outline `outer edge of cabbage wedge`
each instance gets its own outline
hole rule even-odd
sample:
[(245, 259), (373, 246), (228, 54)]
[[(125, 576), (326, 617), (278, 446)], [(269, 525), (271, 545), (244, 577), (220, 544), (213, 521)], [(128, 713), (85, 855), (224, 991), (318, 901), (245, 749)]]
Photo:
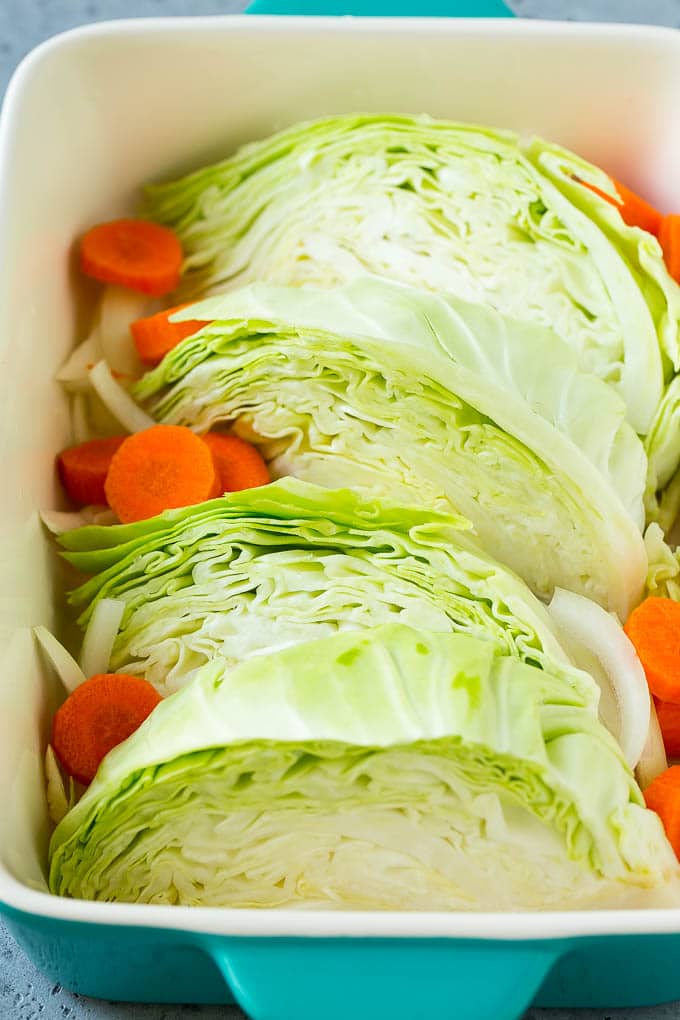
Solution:
[[(638, 286), (646, 304), (663, 357), (662, 367), (666, 381), (663, 390), (649, 407), (652, 415), (637, 421), (638, 431), (645, 434), (645, 445), (649, 461), (649, 490), (646, 501), (648, 517), (661, 519), (667, 527), (678, 510), (677, 500), (671, 511), (666, 512), (662, 501), (660, 507), (657, 492), (668, 486), (680, 465), (680, 446), (675, 437), (680, 416), (680, 393), (677, 373), (680, 369), (680, 287), (667, 271), (661, 247), (656, 238), (644, 230), (626, 225), (616, 206), (580, 183), (578, 177), (616, 198), (617, 194), (613, 181), (603, 171), (558, 146), (534, 140), (527, 154), (575, 207), (598, 226), (611, 241)], [(628, 403), (635, 400), (640, 378), (648, 378), (650, 367), (632, 357), (624, 363), (623, 393)], [(638, 313), (625, 321), (626, 331), (633, 348), (639, 349), (640, 338), (649, 333)]]
[[(190, 686), (162, 702), (128, 740), (108, 754), (86, 794), (57, 827), (50, 844), (50, 888), (66, 896), (75, 879), (76, 895), (88, 894), (88, 872), (69, 876), (69, 856), (87, 858), (87, 844), (104, 809), (134, 795), (136, 782), (153, 783), (156, 768), (166, 765), (177, 774), (202, 751), (256, 741), (317, 747), (328, 743), (376, 749), (452, 738), (451, 747), (479, 748), (483, 788), (485, 768), (491, 770), (494, 756), (533, 776), (543, 791), (552, 790), (560, 809), (555, 820), (514, 785), (510, 794), (562, 834), (567, 856), (583, 864), (584, 872), (643, 886), (657, 886), (677, 873), (677, 865), (657, 816), (648, 811), (618, 746), (568, 685), (542, 671), (496, 654), (492, 645), (459, 635), (431, 634), (394, 624), (357, 634), (345, 634), (296, 646), (274, 656), (260, 656), (228, 672), (218, 660), (205, 667)], [(502, 789), (509, 779), (495, 772), (495, 781)]]
[(664, 363), (661, 353), (675, 365), (679, 366), (680, 290), (667, 273), (658, 241), (646, 232), (626, 225), (615, 206), (579, 182), (580, 177), (606, 192), (611, 189), (611, 182), (606, 174), (576, 155), (556, 145), (535, 138), (525, 150), (527, 156), (544, 176), (553, 193), (551, 197), (563, 219), (586, 243), (615, 301), (626, 308), (626, 315), (620, 317), (626, 354), (623, 363), (620, 389), (629, 411), (629, 417), (637, 432), (645, 435), (651, 428), (664, 389)]
[[(605, 608), (613, 609), (624, 621), (642, 593), (646, 571), (646, 561), (641, 533), (630, 517), (614, 489), (575, 444), (534, 411), (520, 398), (433, 350), (425, 369), (415, 347), (376, 338), (338, 338), (336, 334), (317, 334), (323, 336), (330, 352), (337, 343), (372, 356), (376, 365), (388, 364), (391, 370), (400, 370), (404, 378), (429, 378), (482, 413), (536, 456), (553, 472), (569, 479), (586, 497), (602, 522), (602, 556), (599, 562), (607, 565)], [(214, 354), (214, 349), (230, 343), (232, 338), (276, 333), (276, 323), (238, 321), (230, 322), (215, 321), (171, 351), (159, 366), (145, 375), (135, 387), (136, 398), (148, 401)], [(522, 575), (522, 569), (515, 562), (514, 569)], [(479, 535), (485, 543), (489, 536)], [(295, 335), (305, 336), (304, 329)]]
[[(187, 262), (190, 277), (197, 270), (197, 284), (220, 289), (249, 280), (232, 266), (226, 278), (212, 280), (209, 268), (213, 259), (219, 261), (220, 235), (216, 226), (211, 237), (210, 220), (219, 220), (223, 197), (259, 171), (266, 170), (269, 190), (277, 188), (277, 162), (286, 163), (296, 152), (301, 173), (324, 157), (331, 160), (355, 132), (359, 132), (367, 152), (380, 151), (380, 131), (409, 133), (419, 142), (426, 131), (435, 143), (439, 135), (445, 143), (480, 152), (496, 152), (522, 164), (535, 178), (537, 197), (546, 200), (573, 234), (589, 251), (611, 296), (612, 308), (623, 342), (622, 379), (609, 375), (606, 381), (623, 394), (631, 422), (641, 435), (648, 431), (663, 390), (662, 349), (677, 367), (680, 363), (680, 343), (678, 339), (677, 299), (673, 299), (673, 284), (665, 270), (656, 241), (628, 228), (611, 205), (571, 179), (572, 171), (597, 184), (605, 192), (612, 188), (608, 178), (596, 167), (569, 151), (538, 139), (524, 145), (515, 134), (480, 125), (412, 117), (358, 113), (302, 123), (240, 149), (232, 157), (168, 184), (149, 187), (147, 214), (178, 229), (191, 250)], [(236, 212), (235, 237), (239, 237), (249, 228), (243, 214)], [(668, 314), (660, 307), (665, 301)]]
[[(491, 606), (498, 606), (498, 617), (492, 608), (489, 615), (498, 623), (509, 613), (516, 622), (520, 636), (515, 647), (527, 639), (526, 655), (539, 659), (550, 670), (567, 679), (596, 710), (600, 694), (592, 678), (572, 662), (555, 635), (551, 615), (520, 578), (477, 547), (467, 531), (468, 522), (441, 512), (420, 510), (382, 500), (362, 501), (351, 490), (330, 490), (290, 477), (261, 488), (228, 494), (209, 503), (172, 511), (133, 525), (82, 528), (60, 536), (61, 543), (71, 551), (64, 554), (72, 564), (95, 574), (69, 596), (72, 604), (85, 607), (78, 621), (87, 625), (102, 599), (119, 598), (125, 602), (133, 590), (136, 571), (142, 585), (147, 574), (139, 575), (139, 565), (162, 549), (177, 552), (184, 541), (192, 545), (204, 526), (213, 535), (219, 522), (234, 529), (234, 542), (238, 544), (240, 529), (249, 534), (244, 544), (255, 543), (253, 535), (262, 526), (266, 549), (279, 550), (279, 545), (270, 546), (272, 530), (279, 520), (282, 545), (296, 544), (301, 548), (329, 548), (351, 552), (351, 546), (337, 542), (338, 535), (354, 535), (356, 544), (366, 548), (361, 536), (377, 535), (375, 541), (386, 546), (391, 534), (394, 550), (401, 548), (406, 559), (417, 558), (429, 565), (434, 577), (441, 572), (444, 585), (447, 577), (452, 577), (455, 589), (466, 583), (465, 574), (469, 571), (471, 592), (481, 585)], [(380, 561), (388, 584), (393, 575), (400, 587), (405, 581), (392, 574), (392, 559)], [(448, 616), (445, 592), (434, 599)], [(178, 566), (172, 563), (164, 573), (165, 577), (175, 575)], [(315, 532), (315, 542), (309, 537), (310, 526)], [(412, 592), (417, 593), (419, 585), (414, 580)], [(125, 621), (121, 633), (125, 640)]]
[(424, 528), (443, 537), (455, 532), (456, 541), (465, 542), (463, 535), (471, 530), (471, 525), (462, 515), (401, 503), (383, 498), (367, 498), (350, 489), (327, 489), (293, 477), (286, 477), (262, 486), (232, 492), (200, 504), (168, 510), (156, 516), (129, 524), (107, 525), (88, 525), (59, 533), (57, 540), (73, 564), (86, 571), (100, 569), (116, 561), (138, 542), (163, 530), (181, 528), (188, 522), (218, 514), (233, 517), (248, 515), (265, 519), (269, 517), (290, 519), (307, 518), (316, 520), (320, 529), (324, 528), (324, 520), (347, 528), (356, 525), (370, 529), (388, 528), (398, 534), (408, 535), (414, 529)]
[(644, 538), (648, 559), (648, 571), (646, 583), (646, 593), (652, 596), (669, 598), (680, 602), (680, 549), (672, 549), (665, 540), (663, 531), (657, 522), (652, 522), (646, 530)]
[(368, 274), (330, 291), (306, 287), (286, 287), (257, 283), (204, 300), (175, 314), (173, 322), (194, 318), (205, 321), (258, 321), (341, 334), (350, 337), (370, 336), (417, 347), (423, 355), (434, 351), (479, 374), (525, 401), (529, 407), (569, 438), (611, 483), (634, 522), (642, 529), (644, 514), (642, 503), (647, 467), (643, 446), (626, 419), (626, 406), (613, 389), (598, 377), (579, 369), (576, 353), (550, 329), (502, 315), (488, 306), (467, 302), (452, 295), (437, 295)]
[(318, 137), (340, 137), (351, 132), (358, 126), (372, 125), (405, 126), (426, 126), (434, 131), (453, 128), (480, 139), (490, 135), (500, 144), (515, 148), (519, 136), (510, 130), (486, 129), (462, 122), (448, 122), (434, 119), (427, 115), (366, 114), (360, 113), (337, 115), (298, 122), (272, 135), (246, 143), (225, 159), (198, 169), (172, 181), (146, 184), (143, 212), (150, 218), (165, 223), (178, 222), (180, 231), (185, 231), (204, 211), (201, 197), (206, 185), (214, 184), (216, 179), (225, 180), (233, 174), (234, 183), (290, 153), (302, 139), (313, 144)]

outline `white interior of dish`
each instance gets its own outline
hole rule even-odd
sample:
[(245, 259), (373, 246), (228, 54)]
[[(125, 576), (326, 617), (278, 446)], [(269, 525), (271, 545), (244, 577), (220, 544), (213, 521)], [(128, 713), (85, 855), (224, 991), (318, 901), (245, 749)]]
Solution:
[[(438, 917), (423, 928), (416, 915), (358, 921), (338, 914), (327, 922), (310, 913), (291, 915), (224, 911), (208, 920), (211, 911), (69, 903), (43, 895), (47, 829), (42, 763), (49, 721), (59, 693), (56, 679), (41, 661), (28, 628), (40, 623), (55, 627), (60, 597), (55, 559), (39, 522), (37, 510), (58, 507), (61, 499), (53, 470), (54, 453), (71, 441), (67, 404), (53, 376), (74, 343), (84, 337), (97, 287), (80, 279), (74, 265), (74, 241), (88, 225), (134, 210), (141, 183), (186, 171), (300, 119), (353, 110), (407, 112), (483, 122), (550, 137), (602, 165), (665, 209), (680, 210), (680, 31), (536, 22), (224, 17), (110, 23), (76, 31), (45, 44), (24, 62), (7, 93), (0, 144), (0, 304), (3, 313), (0, 358), (1, 433), (0, 536), (0, 900), (36, 912), (120, 923), (164, 924), (208, 930), (279, 932), (360, 931), (365, 934), (491, 934), (502, 938), (507, 922), (491, 915)], [(594, 930), (592, 914), (535, 917), (536, 932)], [(677, 927), (677, 920), (648, 910), (642, 926), (652, 931)], [(612, 930), (642, 929), (634, 913), (611, 920)], [(608, 931), (607, 914), (599, 914), (595, 928)], [(525, 935), (534, 922), (526, 915), (520, 934)], [(507, 937), (519, 937), (518, 928), (507, 927)]]

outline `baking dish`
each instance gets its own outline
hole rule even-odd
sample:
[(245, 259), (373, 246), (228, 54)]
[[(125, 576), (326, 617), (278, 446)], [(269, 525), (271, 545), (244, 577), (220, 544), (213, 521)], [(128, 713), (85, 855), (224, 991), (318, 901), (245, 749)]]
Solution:
[[(178, 173), (302, 118), (357, 109), (420, 112), (534, 131), (574, 148), (650, 196), (663, 209), (680, 208), (680, 139), (676, 113), (680, 79), (680, 33), (667, 29), (492, 20), (237, 16), (109, 23), (68, 33), (43, 45), (23, 62), (8, 91), (0, 139), (1, 305), (4, 314), (0, 382), (4, 422), (0, 443), (5, 475), (0, 495), (2, 594), (0, 605), (0, 765), (0, 911), (20, 944), (51, 978), (82, 994), (135, 1001), (238, 1002), (252, 1017), (279, 1020), (345, 1016), (349, 1000), (357, 1017), (456, 1012), (465, 1017), (510, 1020), (530, 1005), (642, 1005), (680, 997), (680, 913), (674, 910), (545, 914), (404, 914), (239, 911), (119, 905), (63, 900), (46, 894), (43, 869), (48, 830), (42, 779), (42, 752), (58, 687), (32, 644), (31, 625), (54, 625), (60, 580), (36, 510), (59, 505), (52, 470), (53, 454), (70, 440), (67, 408), (53, 375), (77, 336), (83, 335), (94, 292), (73, 270), (72, 243), (85, 227), (132, 208), (142, 181)], [(479, 13), (502, 14), (500, 3), (480, 6)], [(313, 15), (309, 2), (295, 10)]]

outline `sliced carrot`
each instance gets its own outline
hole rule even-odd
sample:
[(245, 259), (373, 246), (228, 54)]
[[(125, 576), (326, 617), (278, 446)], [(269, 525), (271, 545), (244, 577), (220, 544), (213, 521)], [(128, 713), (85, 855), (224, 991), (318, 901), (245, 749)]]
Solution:
[(680, 214), (669, 214), (663, 218), (659, 232), (659, 239), (664, 255), (666, 266), (671, 277), (680, 283)]
[(156, 365), (163, 359), (165, 355), (187, 337), (198, 331), (206, 322), (198, 320), (189, 320), (173, 323), (168, 318), (188, 305), (182, 304), (157, 313), (157, 314), (136, 320), (130, 326), (133, 339), (140, 358), (145, 364)]
[(126, 437), (122, 435), (103, 439), (95, 439), (64, 450), (57, 456), (57, 468), (60, 480), (69, 498), (75, 502), (82, 504), (106, 504), (105, 481), (112, 458)]
[(680, 703), (680, 603), (667, 598), (649, 597), (632, 612), (625, 625), (624, 630), (634, 646), (645, 671), (649, 687), (653, 695), (663, 701)]
[(680, 859), (680, 766), (672, 766), (657, 777), (644, 791), (645, 802), (649, 808), (658, 814), (663, 824), (668, 839), (676, 854)]
[(671, 758), (680, 758), (680, 705), (655, 699), (656, 711), (662, 734), (667, 756)]
[(220, 494), (219, 478), (210, 450), (203, 440), (185, 426), (157, 425), (127, 437), (112, 459), (105, 485), (106, 500), (122, 522), (127, 523), (152, 517), (167, 509), (196, 504)]
[(179, 284), (182, 262), (182, 251), (180, 243), (173, 231), (150, 221), (130, 219), (120, 219), (95, 226), (83, 236), (80, 246), (80, 265), (83, 273), (103, 282), (120, 285), (150, 295), (161, 296), (173, 290)]
[(656, 236), (658, 235), (662, 220), (662, 214), (653, 206), (636, 193), (614, 178), (611, 179), (622, 201), (622, 205), (612, 196), (585, 180), (578, 178), (579, 182), (620, 210), (621, 216), (626, 224), (633, 227), (638, 227)]
[(51, 742), (56, 755), (66, 772), (81, 783), (90, 784), (101, 762), (108, 752), (129, 737), (149, 715), (162, 699), (153, 686), (144, 679), (129, 674), (96, 674), (76, 688), (56, 712), (53, 721)]
[(271, 479), (266, 463), (256, 447), (237, 436), (212, 432), (201, 437), (211, 451), (220, 480), (221, 492), (231, 492), (268, 484)]
[(620, 182), (614, 179), (614, 184), (623, 202), (621, 213), (623, 219), (630, 226), (638, 227), (652, 234), (657, 236), (662, 222), (662, 214), (651, 204)]

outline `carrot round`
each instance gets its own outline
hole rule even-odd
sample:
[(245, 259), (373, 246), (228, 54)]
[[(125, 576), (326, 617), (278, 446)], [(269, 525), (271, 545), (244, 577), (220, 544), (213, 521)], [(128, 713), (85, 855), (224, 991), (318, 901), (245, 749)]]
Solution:
[(165, 355), (180, 343), (184, 339), (201, 329), (205, 322), (198, 320), (189, 320), (173, 323), (168, 318), (188, 305), (182, 304), (165, 310), (154, 315), (139, 319), (131, 323), (130, 328), (135, 345), (140, 358), (145, 364), (156, 365), (163, 359)]
[(103, 504), (107, 502), (105, 492), (105, 481), (112, 458), (126, 437), (121, 435), (103, 439), (95, 439), (64, 450), (57, 456), (57, 469), (60, 480), (69, 498), (75, 502), (82, 504)]
[(620, 182), (614, 179), (615, 187), (624, 203), (620, 210), (622, 218), (630, 226), (638, 227), (652, 234), (657, 236), (662, 222), (662, 214), (651, 204)]
[(676, 854), (680, 859), (680, 766), (671, 766), (657, 777), (644, 791), (645, 802), (649, 808), (658, 814), (663, 824), (668, 839)]
[(636, 193), (614, 178), (611, 179), (622, 201), (622, 205), (612, 196), (590, 183), (579, 178), (580, 183), (616, 207), (627, 225), (640, 228), (656, 236), (658, 235), (662, 221), (662, 215), (657, 209)]
[(161, 296), (173, 290), (179, 284), (182, 262), (182, 251), (180, 243), (173, 231), (150, 221), (131, 219), (121, 219), (97, 225), (82, 236), (80, 247), (80, 265), (83, 273), (105, 283), (115, 284), (155, 296)]
[(670, 276), (680, 284), (680, 214), (669, 214), (662, 219), (659, 232), (659, 239), (664, 255), (664, 259)]
[(215, 433), (208, 433), (202, 437), (212, 454), (219, 477), (221, 492), (231, 492), (268, 484), (271, 479), (266, 463), (255, 446), (234, 435)]
[(112, 458), (105, 485), (106, 500), (122, 522), (127, 523), (153, 517), (167, 509), (192, 505), (214, 497), (220, 493), (219, 478), (210, 450), (203, 440), (185, 426), (157, 425), (127, 437)]
[(138, 728), (162, 699), (152, 685), (144, 679), (128, 674), (96, 674), (76, 688), (56, 712), (53, 721), (51, 743), (56, 755), (66, 772), (81, 783), (88, 784), (92, 781), (102, 760), (111, 749), (124, 741)]
[(680, 758), (680, 705), (655, 699), (656, 710), (666, 752), (668, 758)]
[(644, 669), (650, 690), (654, 696), (664, 701), (680, 703), (680, 603), (667, 598), (649, 597), (632, 612), (625, 625), (624, 630), (634, 646)]

